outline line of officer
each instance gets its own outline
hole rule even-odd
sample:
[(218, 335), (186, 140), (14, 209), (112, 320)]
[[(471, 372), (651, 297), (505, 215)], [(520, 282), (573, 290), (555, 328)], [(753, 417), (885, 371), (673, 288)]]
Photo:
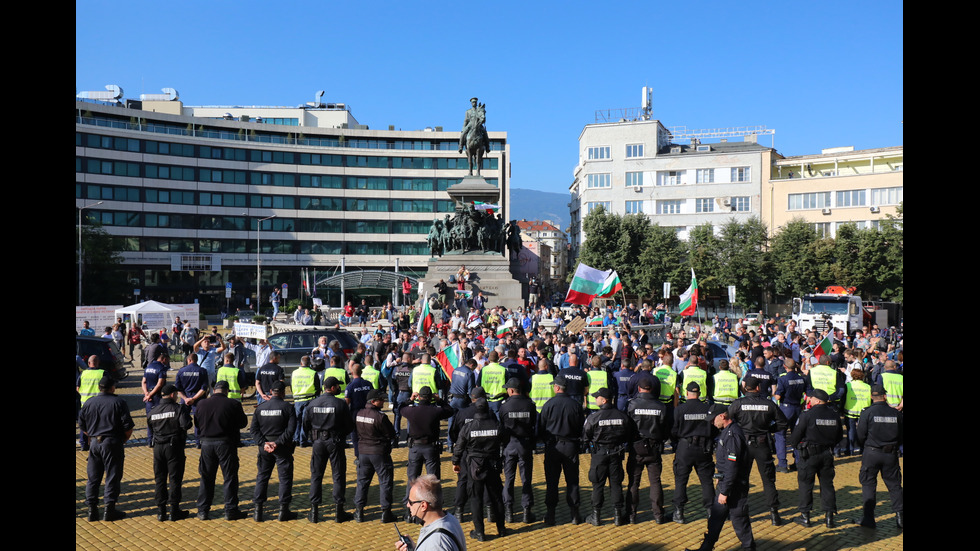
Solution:
[(564, 371), (570, 371), (571, 367), (556, 375), (554, 382), (555, 396), (547, 402), (538, 416), (537, 433), (539, 438), (545, 439), (545, 456), (544, 461), (546, 484), (546, 514), (544, 520), (545, 524), (551, 526), (555, 524), (555, 510), (558, 502), (559, 478), (564, 475), (566, 486), (566, 501), (570, 509), (572, 525), (581, 523), (579, 484), (579, 450), (584, 420), (584, 415), (581, 401), (566, 392), (567, 379)]
[(535, 444), (535, 432), (537, 417), (537, 409), (534, 401), (522, 393), (522, 382), (517, 378), (511, 378), (504, 384), (508, 397), (500, 407), (500, 421), (507, 437), (504, 441), (503, 456), (504, 485), (503, 490), (504, 518), (505, 522), (513, 522), (514, 490), (516, 476), (519, 468), (522, 485), (522, 494), (521, 501), (524, 523), (531, 523), (536, 520), (532, 510), (534, 504), (533, 493), (533, 455)]
[(728, 408), (732, 419), (742, 428), (748, 443), (748, 452), (757, 465), (763, 485), (765, 498), (769, 507), (771, 523), (775, 527), (781, 524), (778, 493), (775, 484), (775, 467), (773, 463), (773, 433), (786, 430), (788, 426), (785, 416), (776, 404), (766, 397), (761, 396), (762, 381), (749, 375), (744, 381), (746, 395), (736, 401)]
[(380, 502), (382, 509), (382, 523), (394, 522), (395, 518), (391, 510), (393, 494), (393, 464), (391, 456), (391, 444), (395, 436), (395, 430), (390, 420), (381, 410), (385, 401), (385, 393), (378, 389), (372, 389), (367, 396), (368, 402), (355, 418), (355, 429), (358, 433), (360, 456), (357, 471), (357, 486), (355, 496), (355, 520), (362, 523), (365, 519), (364, 514), (369, 486), (377, 472), (380, 489)]
[(839, 414), (827, 405), (829, 398), (826, 392), (815, 388), (808, 400), (810, 408), (800, 415), (798, 424), (793, 429), (789, 442), (798, 452), (802, 462), (798, 472), (799, 495), (800, 501), (798, 523), (806, 527), (811, 527), (810, 514), (813, 500), (812, 493), (815, 477), (819, 476), (821, 502), (826, 515), (825, 523), (828, 528), (834, 528), (834, 516), (837, 511), (836, 496), (834, 484), (835, 469), (833, 448), (843, 435), (843, 427)]
[[(499, 450), (503, 441), (500, 426), (490, 411), (486, 398), (478, 398), (474, 403), (475, 414), (473, 420), (461, 429), (453, 456), (453, 470), (458, 473), (464, 469), (468, 470), (470, 487), (469, 492), (474, 504), (473, 524), (475, 529), (469, 535), (478, 541), (485, 541), (484, 520), (479, 511), (483, 508), (484, 490), (488, 494), (489, 500), (488, 504), (492, 511), (491, 518), (495, 519), (498, 537), (506, 536), (505, 522), (500, 510), (502, 491), (500, 472)], [(465, 465), (463, 461), (464, 455), (466, 459)]]
[(189, 407), (177, 402), (177, 386), (169, 382), (162, 389), (160, 403), (150, 410), (147, 422), (154, 432), (153, 451), (153, 468), (155, 483), (155, 500), (158, 507), (158, 520), (162, 522), (167, 520), (176, 521), (187, 517), (188, 513), (179, 509), (182, 498), (182, 484), (186, 463), (185, 448), (187, 432), (193, 425)]
[(408, 495), (415, 479), (422, 473), (423, 463), (427, 473), (432, 474), (441, 479), (441, 459), (442, 445), (440, 441), (440, 421), (452, 416), (454, 411), (450, 406), (433, 394), (431, 387), (423, 384), (418, 392), (411, 395), (410, 399), (398, 405), (404, 418), (408, 420), (409, 425), (407, 473), (407, 485), (405, 501), (407, 503)]
[(705, 509), (710, 509), (715, 496), (713, 485), (714, 463), (712, 456), (713, 443), (710, 424), (705, 422), (711, 406), (699, 399), (700, 387), (697, 383), (692, 381), (686, 387), (686, 400), (675, 409), (671, 433), (677, 444), (673, 465), (675, 486), (673, 502), (674, 510), (672, 517), (673, 521), (680, 524), (685, 524), (684, 510), (688, 500), (687, 493), (687, 485), (692, 469), (696, 472), (701, 484), (702, 502)]
[[(219, 378), (215, 385), (212, 396), (199, 402), (194, 418), (199, 431), (201, 447), (199, 471), (201, 477), (197, 506), (198, 510), (197, 519), (208, 520), (213, 499), (217, 471), (220, 465), (224, 482), (223, 489), (226, 520), (237, 520), (246, 517), (239, 509), (239, 481), (238, 477), (239, 465), (238, 448), (240, 444), (240, 430), (248, 426), (248, 420), (240, 401), (230, 397), (230, 386), (228, 381)], [(238, 371), (237, 366), (228, 368)]]
[(81, 432), (88, 437), (89, 449), (87, 471), (86, 500), (89, 510), (89, 521), (98, 521), (98, 489), (105, 475), (105, 486), (103, 496), (105, 506), (104, 521), (113, 521), (126, 517), (125, 513), (116, 509), (116, 503), (120, 493), (124, 459), (124, 450), (123, 445), (131, 436), (134, 424), (125, 401), (114, 394), (116, 385), (115, 380), (108, 376), (103, 376), (98, 383), (99, 394), (87, 399), (79, 413), (79, 424)]
[(631, 417), (614, 407), (612, 390), (608, 387), (602, 387), (592, 394), (598, 409), (586, 419), (583, 429), (583, 439), (589, 444), (591, 455), (589, 478), (593, 485), (591, 500), (592, 512), (587, 520), (590, 524), (597, 526), (601, 525), (601, 511), (604, 500), (604, 487), (608, 478), (611, 499), (614, 507), (614, 524), (621, 527), (627, 519), (624, 514), (624, 496), (622, 488), (624, 478), (623, 459), (628, 445), (636, 439), (636, 427)]
[(333, 481), (333, 498), (336, 505), (336, 523), (344, 522), (353, 518), (351, 514), (345, 511), (347, 475), (346, 471), (347, 465), (345, 449), (346, 438), (354, 430), (354, 423), (345, 400), (337, 397), (340, 392), (340, 382), (334, 377), (329, 377), (324, 381), (325, 393), (312, 401), (306, 409), (303, 420), (304, 431), (312, 440), (310, 496), (311, 509), (308, 520), (312, 523), (317, 523), (319, 519), (319, 506), (322, 501), (322, 482), (327, 462), (330, 462)]
[(874, 385), (871, 391), (872, 405), (862, 412), (857, 425), (857, 442), (864, 447), (859, 478), (862, 486), (863, 513), (859, 525), (869, 528), (876, 528), (874, 511), (876, 503), (877, 479), (879, 472), (889, 492), (892, 508), (896, 515), (896, 523), (899, 529), (904, 529), (904, 494), (902, 486), (902, 478), (899, 462), (899, 450), (903, 443), (904, 433), (904, 419), (902, 411), (890, 406), (887, 400), (887, 391), (883, 385)]
[(629, 402), (627, 413), (633, 420), (637, 429), (636, 437), (630, 447), (627, 465), (629, 499), (627, 505), (630, 524), (635, 524), (639, 501), (639, 486), (645, 469), (648, 474), (651, 506), (656, 524), (661, 524), (670, 519), (664, 512), (664, 494), (661, 481), (662, 469), (662, 455), (664, 443), (670, 433), (670, 426), (666, 420), (666, 406), (653, 393), (653, 385), (648, 381), (640, 381), (636, 398)]
[(296, 513), (290, 510), (294, 466), (293, 455), (294, 448), (293, 437), (296, 425), (295, 409), (293, 405), (284, 401), (285, 385), (282, 381), (275, 381), (270, 385), (269, 398), (257, 406), (254, 412), (251, 432), (254, 442), (258, 445), (256, 486), (254, 493), (254, 521), (263, 522), (263, 507), (267, 497), (267, 490), (273, 467), (277, 469), (279, 480), (279, 499), (280, 509), (278, 517), (279, 522), (296, 519)]

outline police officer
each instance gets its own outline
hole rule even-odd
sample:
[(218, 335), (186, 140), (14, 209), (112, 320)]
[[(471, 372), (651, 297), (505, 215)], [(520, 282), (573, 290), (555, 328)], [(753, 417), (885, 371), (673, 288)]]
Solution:
[(632, 362), (632, 358), (626, 358), (621, 363), (621, 368), (615, 372), (613, 376), (616, 391), (616, 407), (621, 411), (627, 411), (630, 398), (629, 391), (629, 381), (634, 373), (634, 367)]
[(285, 374), (283, 368), (279, 366), (281, 355), (279, 351), (272, 351), (269, 355), (268, 363), (264, 364), (255, 371), (255, 382), (257, 405), (261, 404), (265, 401), (271, 399), (271, 388), (277, 382), (285, 382)]
[[(785, 417), (789, 427), (795, 427), (801, 413), (806, 387), (806, 379), (796, 371), (796, 362), (788, 357), (783, 364), (784, 372), (777, 378), (776, 389), (774, 397)], [(786, 440), (786, 431), (777, 431), (774, 436), (777, 459), (776, 472), (787, 473), (791, 470), (787, 463)], [(794, 452), (794, 460), (798, 459), (796, 452)], [(794, 463), (793, 470), (798, 467)]]
[[(476, 413), (475, 402), (478, 398), (486, 398), (485, 392), (482, 387), (477, 386), (470, 391), (470, 404), (462, 408), (453, 416), (448, 430), (453, 443), (452, 453), (455, 453), (459, 433), (465, 425), (473, 421)], [(461, 469), (457, 474), (457, 488), (454, 500), (454, 514), (461, 522), (469, 497), (469, 475), (467, 469)], [(461, 464), (466, 464), (465, 449), (461, 458)]]
[(589, 478), (593, 485), (591, 501), (592, 512), (586, 521), (595, 526), (600, 526), (602, 515), (601, 511), (604, 500), (604, 487), (608, 478), (610, 489), (610, 494), (614, 507), (614, 524), (620, 527), (626, 519), (624, 515), (624, 498), (622, 486), (624, 480), (623, 461), (627, 446), (636, 439), (636, 427), (632, 419), (625, 413), (614, 407), (612, 399), (613, 395), (610, 387), (602, 387), (592, 394), (599, 409), (587, 418), (583, 430), (583, 439), (589, 444), (591, 455)]
[(325, 381), (325, 393), (312, 401), (306, 409), (303, 420), (304, 431), (312, 441), (310, 496), (311, 510), (309, 514), (309, 522), (318, 523), (319, 507), (322, 501), (322, 482), (328, 459), (331, 465), (333, 480), (333, 498), (336, 505), (336, 522), (341, 523), (354, 518), (344, 508), (346, 500), (347, 466), (345, 448), (346, 437), (354, 430), (354, 422), (349, 412), (347, 401), (337, 396), (340, 392), (340, 382), (334, 377), (328, 377)]
[(98, 507), (98, 491), (104, 475), (105, 485), (103, 496), (105, 505), (104, 521), (113, 521), (126, 517), (125, 513), (116, 509), (116, 503), (120, 493), (124, 459), (123, 444), (130, 438), (134, 425), (128, 407), (122, 398), (115, 395), (115, 380), (108, 376), (103, 376), (98, 382), (99, 394), (88, 399), (79, 412), (79, 428), (87, 437), (89, 444), (89, 452), (87, 466), (88, 481), (86, 487), (86, 500), (89, 510), (89, 521), (99, 520)]
[[(176, 521), (187, 517), (188, 513), (179, 509), (182, 496), (182, 484), (186, 460), (185, 449), (187, 430), (193, 426), (189, 407), (177, 402), (177, 387), (173, 384), (166, 384), (161, 391), (162, 398), (159, 404), (149, 411), (148, 425), (152, 427), (155, 436), (153, 444), (153, 467), (155, 482), (155, 497), (158, 508), (158, 520), (162, 522), (167, 520)], [(170, 483), (168, 492), (168, 477)]]
[[(448, 396), (449, 404), (455, 412), (461, 409), (470, 403), (470, 393), (476, 385), (476, 376), (473, 369), (477, 366), (477, 362), (473, 359), (469, 359), (461, 366), (453, 370)], [(449, 446), (452, 447), (453, 441), (451, 435), (448, 441)], [(450, 416), (449, 425), (451, 426), (454, 418)]]
[(500, 407), (500, 421), (505, 431), (503, 455), (504, 485), (503, 492), (504, 518), (505, 522), (513, 522), (514, 489), (516, 476), (519, 468), (522, 485), (522, 497), (521, 502), (525, 524), (536, 521), (532, 509), (534, 504), (533, 493), (533, 455), (535, 443), (535, 432), (537, 417), (537, 411), (534, 401), (522, 394), (522, 382), (517, 378), (510, 378), (504, 386), (509, 396)]
[(296, 428), (293, 436), (294, 444), (303, 447), (308, 447), (311, 442), (310, 434), (304, 428), (305, 410), (321, 392), (321, 382), (316, 371), (310, 365), (310, 358), (307, 354), (300, 358), (300, 366), (293, 371), (290, 384), (293, 396), (296, 421)]
[(243, 390), (248, 387), (248, 377), (244, 370), (235, 365), (236, 357), (235, 352), (227, 352), (224, 357), (224, 365), (217, 370), (216, 377), (216, 382), (223, 382), (227, 383), (227, 390), (226, 397), (241, 402)]
[(765, 359), (760, 355), (754, 359), (754, 367), (746, 371), (743, 377), (743, 390), (748, 390), (745, 388), (747, 380), (751, 377), (756, 379), (758, 383), (757, 395), (763, 398), (767, 399), (776, 392), (776, 380), (765, 368)]
[(877, 479), (879, 472), (889, 492), (893, 510), (896, 514), (896, 523), (899, 529), (904, 528), (904, 497), (899, 459), (899, 450), (903, 443), (904, 423), (903, 412), (889, 405), (887, 398), (887, 389), (882, 385), (874, 385), (871, 390), (872, 404), (861, 413), (857, 427), (857, 442), (864, 447), (859, 479), (862, 485), (863, 514), (859, 524), (864, 527), (876, 528), (875, 514)]
[[(143, 401), (145, 405), (145, 410), (148, 416), (150, 410), (160, 402), (161, 396), (160, 392), (166, 383), (169, 360), (169, 356), (161, 353), (154, 361), (148, 363), (145, 368), (141, 383), (143, 394)], [(153, 434), (152, 427), (148, 425), (147, 430), (147, 445), (152, 447), (153, 443)]]
[(550, 371), (551, 364), (548, 359), (543, 358), (538, 361), (538, 372), (533, 375), (530, 380), (530, 388), (529, 397), (535, 404), (536, 410), (539, 414), (543, 407), (548, 400), (554, 396), (553, 382), (554, 378)]
[(441, 478), (441, 463), (440, 456), (442, 449), (440, 438), (440, 422), (453, 415), (454, 410), (434, 394), (429, 386), (423, 385), (418, 392), (411, 395), (410, 400), (399, 404), (402, 415), (409, 423), (409, 450), (407, 466), (407, 478), (406, 503), (408, 498), (408, 494), (415, 480), (421, 473), (424, 464), (427, 473)]
[(666, 407), (652, 392), (653, 385), (645, 380), (640, 382), (637, 397), (630, 401), (627, 412), (637, 426), (637, 435), (630, 447), (627, 463), (629, 498), (627, 505), (630, 523), (635, 524), (639, 501), (639, 488), (644, 469), (649, 477), (651, 507), (657, 524), (661, 524), (670, 519), (664, 514), (664, 495), (661, 482), (662, 466), (662, 455), (664, 443), (670, 432), (670, 426), (666, 420)]
[(412, 392), (410, 381), (412, 370), (412, 358), (411, 354), (406, 352), (391, 374), (391, 378), (390, 385), (393, 389), (397, 389), (396, 401), (393, 405), (394, 413), (394, 427), (396, 431), (396, 435), (400, 435), (401, 431), (401, 412), (397, 405), (410, 399)]
[(382, 523), (394, 522), (395, 518), (391, 510), (393, 491), (393, 464), (391, 456), (391, 443), (395, 436), (395, 430), (390, 420), (381, 410), (385, 401), (384, 391), (373, 389), (367, 394), (368, 402), (355, 418), (355, 429), (358, 433), (360, 456), (357, 471), (357, 486), (355, 496), (355, 521), (364, 522), (364, 509), (367, 502), (368, 487), (377, 472), (380, 488), (380, 502), (382, 509)]
[(545, 524), (551, 526), (555, 525), (555, 510), (558, 500), (558, 484), (563, 473), (566, 485), (566, 501), (570, 509), (572, 525), (581, 523), (580, 511), (579, 478), (579, 450), (584, 420), (581, 399), (576, 399), (566, 392), (567, 378), (561, 371), (554, 379), (555, 396), (547, 402), (538, 416), (537, 427), (538, 438), (545, 440), (545, 456), (544, 461), (546, 484), (546, 507)]
[[(199, 402), (194, 418), (200, 436), (201, 450), (199, 469), (201, 479), (197, 505), (198, 510), (197, 519), (208, 520), (214, 492), (214, 488), (217, 471), (220, 465), (224, 482), (225, 516), (226, 520), (238, 520), (246, 517), (238, 508), (239, 500), (238, 492), (239, 486), (238, 474), (239, 468), (238, 448), (240, 443), (240, 430), (249, 424), (240, 401), (229, 396), (230, 386), (228, 381), (220, 379), (216, 382), (212, 396)], [(237, 367), (228, 368), (239, 371)]]
[(614, 383), (612, 373), (605, 370), (601, 367), (602, 360), (602, 356), (596, 355), (591, 358), (588, 364), (589, 368), (586, 372), (587, 376), (587, 391), (589, 395), (586, 401), (586, 407), (590, 415), (600, 409), (600, 407), (594, 393), (602, 389), (611, 389)]
[(739, 397), (739, 385), (738, 378), (729, 368), (730, 366), (728, 360), (719, 360), (719, 371), (713, 375), (713, 390), (712, 399), (713, 403), (726, 407)]
[[(202, 366), (198, 364), (199, 358), (198, 354), (192, 353), (187, 358), (187, 364), (179, 370), (174, 378), (174, 383), (181, 403), (189, 407), (190, 415), (195, 414), (197, 403), (206, 397), (211, 383), (208, 371)], [(199, 438), (195, 428), (195, 441)], [(198, 442), (197, 447), (201, 448)]]
[(826, 517), (825, 523), (828, 528), (834, 528), (834, 515), (837, 511), (834, 478), (835, 473), (833, 447), (843, 436), (843, 428), (839, 415), (827, 405), (828, 395), (823, 390), (815, 389), (807, 401), (811, 407), (800, 415), (798, 424), (794, 427), (789, 440), (790, 445), (797, 449), (802, 463), (798, 471), (798, 476), (800, 504), (799, 509), (800, 515), (795, 522), (810, 528), (810, 512), (812, 508), (812, 493), (815, 477), (819, 476), (821, 500)]
[(278, 521), (286, 521), (295, 519), (297, 515), (289, 509), (292, 497), (294, 436), (296, 421), (294, 406), (284, 401), (285, 385), (282, 381), (275, 381), (270, 388), (269, 399), (258, 405), (254, 411), (251, 432), (254, 441), (259, 448), (257, 463), (257, 475), (254, 496), (254, 521), (263, 522), (263, 506), (266, 500), (268, 484), (273, 467), (277, 468), (279, 479), (279, 497), (280, 511), (278, 517)]
[(684, 510), (687, 502), (687, 485), (692, 469), (696, 472), (701, 484), (702, 500), (705, 509), (709, 509), (714, 499), (713, 481), (714, 467), (712, 456), (712, 441), (711, 425), (705, 422), (711, 406), (699, 399), (700, 387), (697, 383), (692, 381), (686, 386), (686, 400), (675, 409), (671, 432), (677, 443), (673, 466), (675, 488), (673, 501), (674, 511), (672, 516), (674, 523), (685, 524)]
[(781, 525), (778, 492), (775, 485), (775, 467), (773, 463), (773, 445), (771, 439), (772, 433), (786, 430), (788, 426), (785, 415), (773, 401), (761, 396), (762, 381), (752, 376), (747, 376), (743, 382), (747, 394), (734, 402), (729, 408), (731, 417), (741, 428), (748, 443), (748, 453), (756, 463), (763, 483), (764, 493), (769, 507), (772, 526)]
[(571, 398), (573, 402), (582, 407), (585, 395), (588, 385), (588, 376), (585, 371), (579, 367), (579, 357), (575, 352), (570, 352), (568, 356), (568, 367), (562, 369), (557, 373), (564, 376), (566, 393), (566, 398)]
[(728, 412), (723, 410), (717, 410), (708, 415), (708, 419), (717, 429), (721, 430), (716, 447), (716, 463), (721, 477), (718, 481), (716, 493), (709, 512), (707, 532), (699, 551), (710, 551), (717, 541), (726, 520), (731, 519), (732, 525), (744, 549), (755, 549), (755, 543), (752, 531), (748, 507), (749, 476), (751, 471), (752, 461), (745, 436), (739, 425), (732, 420)]
[[(80, 396), (80, 407), (84, 405), (88, 400), (99, 394), (99, 384), (101, 380), (105, 375), (105, 371), (99, 367), (100, 363), (100, 358), (94, 354), (88, 357), (87, 368), (79, 373), (77, 378), (76, 389)], [(82, 451), (89, 451), (89, 442), (88, 438), (80, 427), (79, 434), (79, 443)]]
[[(500, 477), (500, 462), (499, 457), (502, 440), (500, 425), (491, 413), (485, 398), (478, 398), (474, 403), (475, 414), (473, 420), (461, 428), (453, 456), (453, 470), (458, 473), (464, 468), (469, 471), (470, 497), (474, 502), (473, 515), (474, 530), (469, 535), (478, 541), (485, 541), (484, 522), (483, 516), (478, 513), (483, 508), (484, 490), (486, 490), (499, 538), (506, 535), (505, 522), (500, 510), (502, 489)], [(463, 465), (464, 455), (467, 461)]]
[(329, 364), (320, 375), (321, 375), (321, 387), (326, 378), (333, 376), (340, 382), (340, 390), (341, 394), (344, 394), (346, 389), (346, 385), (350, 383), (350, 377), (343, 365), (343, 358), (339, 355), (336, 354), (329, 357)]

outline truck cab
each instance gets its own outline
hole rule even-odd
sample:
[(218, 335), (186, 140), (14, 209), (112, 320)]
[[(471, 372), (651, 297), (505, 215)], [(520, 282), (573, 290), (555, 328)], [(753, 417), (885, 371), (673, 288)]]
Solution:
[(848, 335), (862, 328), (864, 318), (863, 305), (860, 297), (855, 295), (823, 293), (805, 295), (801, 298), (793, 298), (793, 318), (801, 330), (811, 329), (820, 333), (832, 325), (836, 329), (843, 329)]

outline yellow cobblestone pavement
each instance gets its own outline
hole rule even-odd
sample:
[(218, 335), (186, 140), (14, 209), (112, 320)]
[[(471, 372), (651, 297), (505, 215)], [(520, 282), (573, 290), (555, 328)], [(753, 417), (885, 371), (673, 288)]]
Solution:
[[(381, 523), (376, 477), (369, 494), (366, 523), (335, 523), (330, 495), (332, 483), (329, 467), (325, 476), (320, 524), (310, 524), (306, 519), (308, 504), (310, 448), (296, 448), (292, 509), (298, 513), (300, 519), (281, 523), (274, 520), (277, 504), (278, 477), (273, 472), (264, 524), (251, 520), (256, 448), (247, 446), (240, 449), (240, 500), (247, 519), (229, 522), (221, 518), (221, 475), (217, 481), (212, 520), (204, 522), (193, 517), (199, 482), (197, 470), (199, 451), (192, 446), (188, 447), (182, 507), (192, 512), (191, 518), (177, 522), (158, 522), (153, 497), (152, 449), (138, 443), (145, 435), (145, 414), (139, 398), (138, 378), (130, 375), (119, 392), (129, 400), (136, 425), (133, 444), (127, 446), (123, 482), (118, 508), (127, 513), (127, 518), (114, 522), (88, 522), (85, 496), (87, 454), (76, 447), (76, 548), (93, 550), (178, 548), (209, 549), (290, 549), (393, 550), (396, 537), (394, 526)], [(494, 526), (487, 524), (489, 541), (481, 543), (468, 538), (467, 549), (602, 549), (607, 551), (676, 550), (699, 546), (706, 527), (706, 513), (696, 502), (700, 492), (692, 473), (686, 524), (654, 524), (649, 508), (647, 484), (641, 485), (639, 524), (613, 527), (611, 505), (607, 494), (603, 526), (595, 527), (585, 523), (572, 527), (562, 491), (557, 510), (557, 527), (545, 527), (541, 521), (528, 525), (518, 522), (508, 525), (508, 536), (496, 539)], [(885, 486), (879, 482), (876, 531), (849, 523), (830, 530), (817, 521), (812, 529), (795, 524), (797, 496), (796, 473), (776, 474), (784, 525), (771, 527), (757, 470), (752, 471), (750, 500), (754, 534), (759, 550), (831, 550), (842, 549), (895, 550), (904, 548), (904, 534), (896, 528)], [(837, 460), (836, 488), (841, 519), (860, 517), (859, 457)], [(397, 504), (405, 495), (407, 449), (394, 449), (396, 515), (400, 520), (405, 510)], [(539, 519), (544, 516), (544, 483), (543, 455), (534, 455), (534, 508)], [(588, 455), (581, 455), (582, 518), (590, 512), (591, 485), (588, 481)], [(443, 455), (442, 470), (446, 503), (451, 504), (456, 488), (449, 453)], [(672, 455), (665, 455), (663, 479), (668, 513), (673, 492)], [(348, 450), (347, 510), (352, 512), (355, 481), (353, 450)], [(737, 549), (740, 545), (728, 522), (715, 549)], [(399, 522), (398, 528), (416, 541), (419, 527)], [(823, 521), (818, 489), (814, 496), (814, 520)], [(462, 527), (466, 534), (473, 528), (468, 516)], [(254, 400), (246, 400), (246, 412), (254, 410)]]

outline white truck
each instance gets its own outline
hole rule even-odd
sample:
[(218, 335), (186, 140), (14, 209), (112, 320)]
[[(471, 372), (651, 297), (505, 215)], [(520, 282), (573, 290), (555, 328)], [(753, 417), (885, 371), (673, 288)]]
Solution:
[(793, 299), (793, 319), (800, 331), (811, 329), (821, 332), (831, 325), (836, 329), (843, 329), (846, 334), (852, 334), (863, 327), (864, 321), (864, 308), (860, 297), (852, 294), (830, 293), (816, 293)]

